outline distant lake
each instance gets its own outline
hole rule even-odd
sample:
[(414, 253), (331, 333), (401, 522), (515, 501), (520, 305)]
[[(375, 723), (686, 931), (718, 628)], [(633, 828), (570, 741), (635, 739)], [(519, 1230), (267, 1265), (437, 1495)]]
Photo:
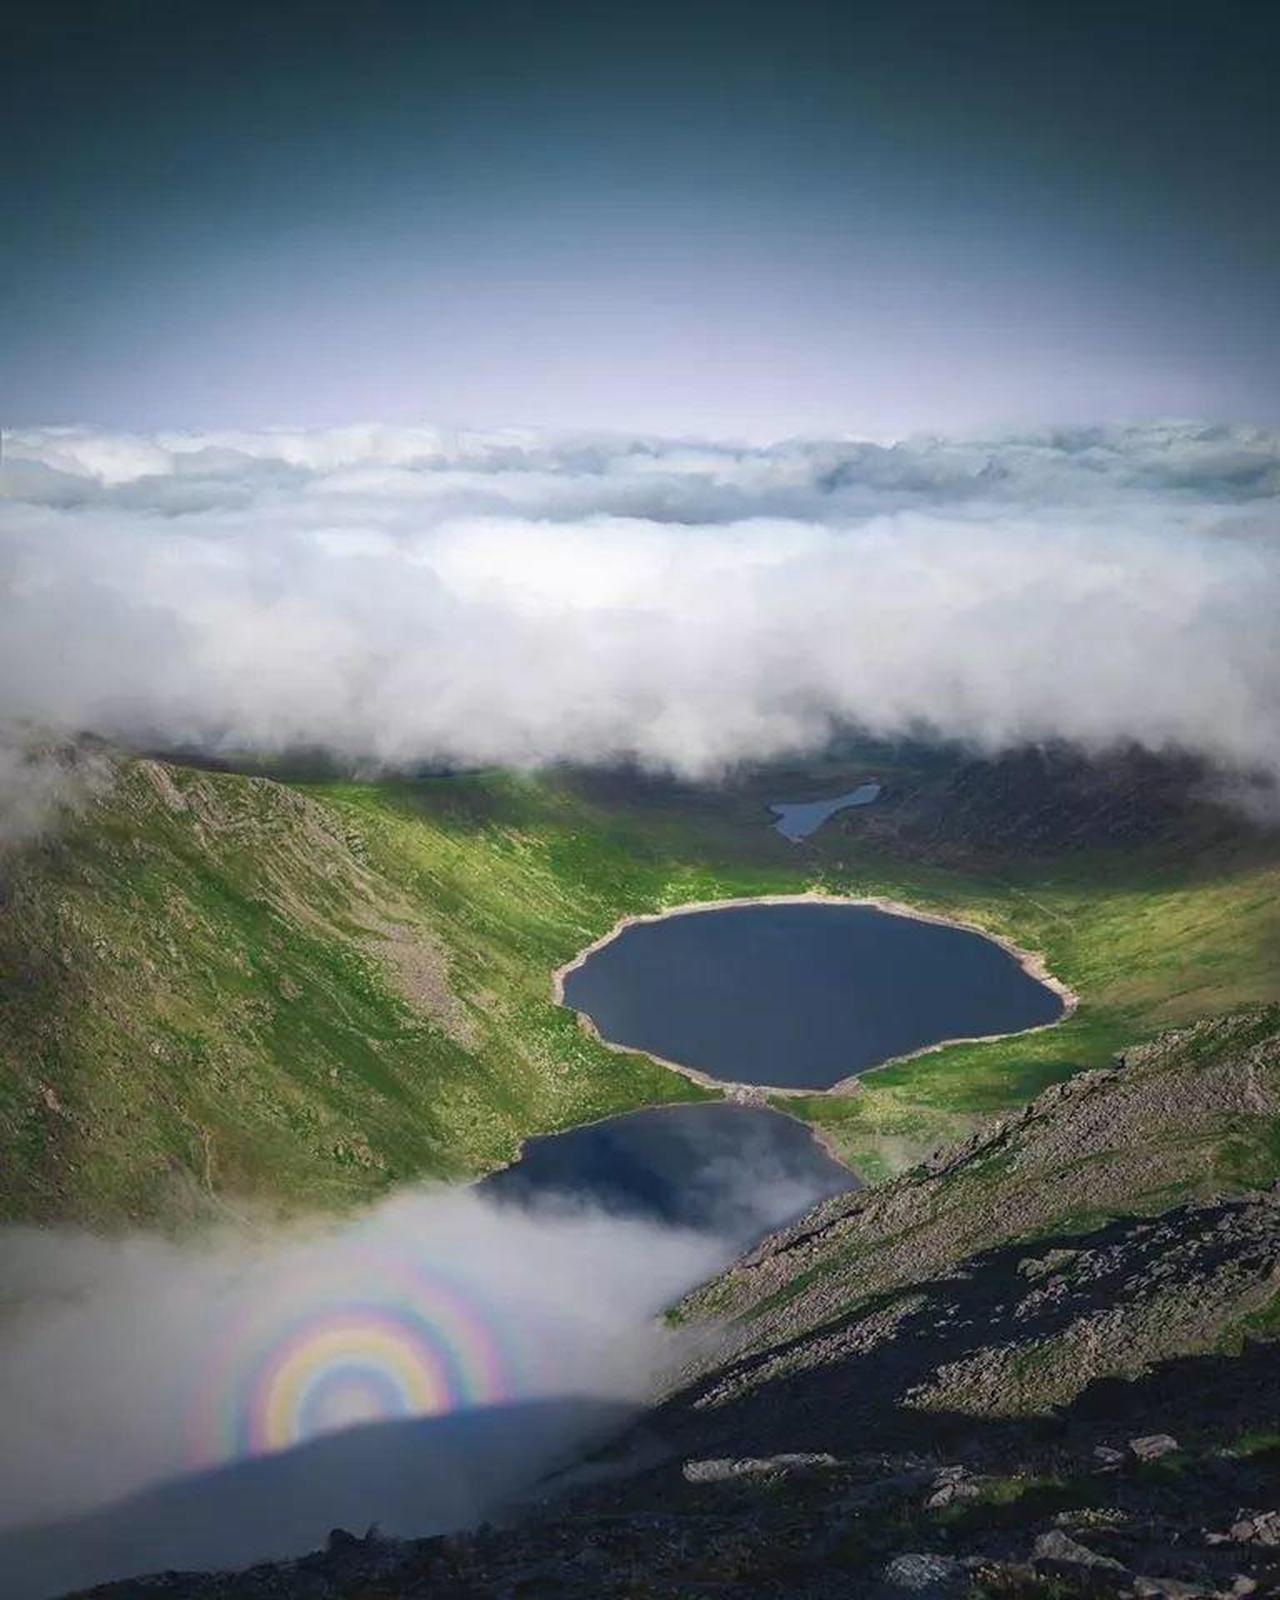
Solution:
[(772, 1111), (717, 1102), (646, 1109), (528, 1141), (519, 1162), (482, 1180), (478, 1190), (492, 1198), (521, 1202), (568, 1200), (664, 1223), (717, 1232), (736, 1250), (798, 1215), (826, 1196), (856, 1186), (852, 1173), (828, 1156), (804, 1125)]
[(882, 792), (881, 783), (869, 781), (846, 793), (828, 799), (802, 802), (773, 802), (767, 807), (776, 819), (774, 826), (777, 832), (797, 844), (812, 834), (829, 818), (842, 810), (872, 804)]
[(726, 1081), (789, 1087), (823, 1088), (900, 1055), (951, 1039), (1009, 1034), (1056, 1021), (1065, 1012), (1061, 996), (1026, 972), (1005, 948), (974, 932), (861, 905), (807, 902), (728, 906), (631, 924), (564, 977), (564, 1002), (590, 1017), (605, 1040), (658, 1056)]

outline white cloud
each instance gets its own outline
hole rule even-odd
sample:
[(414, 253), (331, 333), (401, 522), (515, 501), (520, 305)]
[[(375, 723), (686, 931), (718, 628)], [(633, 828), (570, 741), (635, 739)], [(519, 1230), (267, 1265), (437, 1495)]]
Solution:
[(695, 774), (816, 744), (841, 722), (891, 734), (924, 725), (992, 747), (1054, 735), (1097, 746), (1124, 739), (1194, 750), (1228, 767), (1279, 770), (1280, 445), (1260, 430), (1171, 426), (1031, 435), (986, 442), (800, 442), (760, 448), (700, 442), (382, 429), (131, 437), (62, 429), (9, 435), (0, 558), (0, 715), (118, 737), (264, 750), (301, 742), (388, 761), (523, 762), (633, 758)]

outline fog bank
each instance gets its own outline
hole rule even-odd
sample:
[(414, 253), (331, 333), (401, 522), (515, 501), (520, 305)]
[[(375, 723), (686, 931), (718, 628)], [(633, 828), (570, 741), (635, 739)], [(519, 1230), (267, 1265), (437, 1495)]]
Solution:
[[(130, 1529), (132, 1569), (288, 1554), (322, 1541), (330, 1525), (377, 1519), (394, 1532), (423, 1532), (476, 1519), (535, 1478), (584, 1433), (646, 1398), (675, 1350), (674, 1337), (653, 1319), (663, 1305), (721, 1265), (733, 1248), (723, 1238), (584, 1208), (498, 1204), (471, 1190), (414, 1190), (346, 1221), (266, 1233), (234, 1228), (185, 1244), (143, 1232), (112, 1240), (66, 1229), (9, 1228), (0, 1234), (0, 1401), (5, 1419), (5, 1449), (0, 1454), (0, 1535), (107, 1506), (184, 1474), (216, 1474), (52, 1542), (96, 1576), (94, 1550), (114, 1518)], [(8, 1566), (26, 1545), (1, 1538)]]
[(1188, 749), (1228, 768), (1279, 771), (1280, 445), (1262, 430), (1186, 425), (1041, 433), (975, 442), (797, 442), (773, 446), (375, 427), (306, 433), (120, 436), (75, 429), (7, 435), (0, 575), (0, 715), (137, 742), (266, 751), (304, 744), (381, 762), (517, 763), (632, 760), (693, 775), (816, 746), (845, 723), (885, 736), (930, 729), (995, 750), (1038, 738)]

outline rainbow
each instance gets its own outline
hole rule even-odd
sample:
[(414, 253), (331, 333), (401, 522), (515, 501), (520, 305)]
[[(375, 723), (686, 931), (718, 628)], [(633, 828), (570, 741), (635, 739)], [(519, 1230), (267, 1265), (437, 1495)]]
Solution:
[(282, 1450), (322, 1434), (366, 1422), (427, 1416), (504, 1401), (520, 1388), (520, 1361), (498, 1336), (505, 1321), (484, 1305), (475, 1292), (435, 1266), (384, 1255), (372, 1260), (365, 1254), (342, 1270), (341, 1260), (309, 1273), (292, 1273), (219, 1331), (192, 1421), (194, 1463), (201, 1467)]

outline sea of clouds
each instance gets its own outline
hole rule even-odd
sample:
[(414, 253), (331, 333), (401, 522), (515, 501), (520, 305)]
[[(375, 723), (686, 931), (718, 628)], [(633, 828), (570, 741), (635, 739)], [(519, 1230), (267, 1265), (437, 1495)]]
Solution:
[(366, 427), (316, 432), (119, 435), (72, 428), (7, 433), (0, 524), (0, 718), (143, 743), (238, 751), (324, 746), (339, 756), (394, 765), (629, 761), (704, 777), (737, 763), (815, 748), (845, 725), (885, 736), (933, 730), (990, 750), (1055, 737), (1096, 749), (1121, 741), (1192, 751), (1228, 769), (1280, 772), (1280, 440), (1255, 428), (1176, 425), (1035, 433), (986, 441), (794, 442), (759, 448), (694, 441)]

